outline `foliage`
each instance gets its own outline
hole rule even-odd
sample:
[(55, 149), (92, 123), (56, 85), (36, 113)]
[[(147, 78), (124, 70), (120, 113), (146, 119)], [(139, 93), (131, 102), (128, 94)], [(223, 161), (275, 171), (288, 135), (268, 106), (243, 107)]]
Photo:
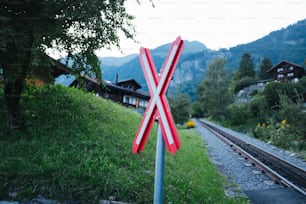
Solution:
[[(100, 199), (107, 199), (111, 196), (115, 196), (117, 200), (132, 203), (152, 203), (153, 198), (156, 127), (154, 127), (143, 152), (135, 155), (131, 153), (131, 145), (140, 121), (141, 117), (138, 113), (107, 100), (79, 90), (56, 85), (26, 90), (21, 102), (21, 108), (29, 128), (25, 130), (10, 130), (1, 122), (6, 120), (6, 111), (1, 108), (0, 113), (2, 119), (0, 123), (1, 132), (0, 143), (0, 200), (29, 200), (40, 195), (44, 197), (60, 201), (69, 200), (77, 200), (83, 203), (98, 203)], [(247, 203), (246, 198), (229, 198), (224, 193), (225, 180), (210, 162), (208, 155), (197, 132), (191, 129), (178, 129), (182, 145), (176, 156), (166, 154), (165, 167), (165, 203)], [(16, 193), (16, 198), (8, 197), (9, 192)], [(0, 90), (0, 98), (4, 97)]]
[(189, 121), (186, 123), (186, 127), (189, 128), (194, 128), (195, 126), (195, 122), (193, 121)]
[(291, 124), (292, 131), (299, 135), (304, 136), (304, 139), (306, 139), (306, 113), (304, 112), (303, 97), (304, 96), (299, 96), (296, 101), (294, 101), (284, 94), (280, 93), (279, 92), (280, 101), (279, 110), (277, 114), (278, 119), (279, 118), (286, 118), (286, 121), (290, 124)]
[(174, 120), (177, 124), (183, 124), (189, 119), (190, 115), (190, 99), (188, 94), (182, 94), (178, 92), (175, 92), (175, 93), (169, 96), (168, 99), (169, 103)]
[(267, 84), (264, 89), (263, 94), (267, 102), (269, 108), (276, 108), (277, 110), (279, 103), (280, 99), (279, 96), (279, 92), (283, 93), (284, 94), (290, 98), (294, 96), (301, 91), (302, 88), (300, 84), (291, 82), (285, 82), (281, 83), (277, 82), (272, 82), (268, 84)]
[(272, 69), (272, 63), (269, 58), (265, 57), (264, 57), (261, 62), (260, 67), (259, 73), (258, 74), (258, 78), (262, 80), (271, 78), (271, 77), (267, 72), (271, 67)]
[(246, 123), (249, 118), (251, 118), (251, 114), (250, 113), (247, 105), (243, 104), (242, 105), (230, 104), (227, 108), (227, 118), (230, 122), (231, 125), (236, 126), (240, 126)]
[(249, 53), (245, 52), (242, 57), (240, 62), (239, 71), (239, 78), (246, 77), (256, 78), (255, 77), (255, 73), (253, 61), (252, 62), (251, 55)]
[[(21, 51), (22, 48), (31, 48), (30, 52), (36, 52), (36, 49), (44, 51), (47, 48), (53, 48), (58, 50), (67, 52), (71, 58), (74, 54), (79, 53), (86, 54), (80, 58), (86, 59), (86, 57), (94, 55), (93, 51), (102, 47), (109, 47), (113, 44), (119, 47), (119, 34), (122, 33), (128, 38), (133, 38), (135, 33), (134, 27), (130, 24), (133, 17), (127, 13), (124, 5), (125, 1), (112, 1), (110, 2), (91, 0), (85, 2), (77, 0), (62, 0), (50, 1), (45, 0), (41, 1), (23, 1), (18, 3), (14, 1), (4, 1), (1, 7), (1, 33), (4, 37), (5, 41), (1, 44), (2, 52), (8, 52), (8, 46), (12, 43), (18, 48), (17, 51)], [(83, 64), (79, 63), (80, 67)]]
[(200, 104), (204, 114), (212, 117), (213, 118), (220, 118), (224, 116), (226, 111), (226, 107), (230, 102), (230, 98), (227, 90), (228, 84), (228, 76), (224, 69), (224, 66), (226, 62), (224, 58), (217, 58), (211, 62), (208, 66), (206, 73), (206, 77), (201, 83), (198, 87), (198, 96)]
[(306, 76), (305, 76), (301, 78), (298, 83), (300, 84), (301, 88), (301, 92), (306, 92)]
[(249, 53), (245, 52), (242, 57), (240, 63), (240, 67), (232, 74), (232, 78), (229, 87), (229, 92), (232, 94), (236, 94), (241, 90), (246, 87), (247, 87), (256, 83), (255, 76), (255, 72), (253, 63), (251, 57)]
[(270, 111), (268, 107), (266, 99), (262, 93), (259, 93), (254, 96), (249, 104), (249, 110), (253, 117), (256, 118), (257, 121), (261, 122), (266, 120), (267, 115), (269, 115)]
[[(262, 112), (266, 114), (262, 116), (258, 120), (259, 122), (256, 127), (254, 131), (254, 136), (266, 141), (271, 141), (271, 143), (282, 148), (295, 150), (299, 152), (305, 148), (305, 137), (306, 131), (305, 126), (306, 126), (305, 122), (306, 116), (305, 112), (303, 112), (303, 103), (301, 98), (295, 102), (286, 95), (280, 92), (279, 93), (279, 97), (280, 99), (277, 111), (272, 112), (267, 110)], [(260, 98), (256, 98), (251, 101), (259, 106), (264, 105), (259, 103), (261, 102), (264, 103), (264, 98), (261, 96)], [(268, 115), (273, 115), (273, 118), (268, 118)], [(253, 109), (254, 113), (258, 109)], [(260, 109), (264, 110), (265, 106)], [(259, 109), (257, 113), (261, 113)], [(256, 99), (259, 99), (258, 103)]]
[(301, 137), (297, 135), (294, 131), (292, 131), (291, 127), (288, 123), (286, 119), (284, 119), (279, 122), (278, 122), (273, 119), (269, 119), (268, 123), (262, 123), (257, 125), (254, 131), (255, 138), (256, 137), (257, 137), (267, 141), (269, 140), (272, 144), (282, 148), (287, 149), (292, 148), (297, 149), (298, 147), (296, 146), (301, 138)]
[(196, 101), (192, 103), (191, 106), (191, 117), (198, 118), (202, 117), (203, 115), (203, 114), (200, 103), (197, 101)]
[(36, 68), (43, 72), (47, 72), (45, 68), (51, 66), (48, 61), (45, 54), (47, 49), (67, 54), (66, 63), (73, 62), (72, 68), (76, 70), (79, 74), (87, 74), (101, 81), (101, 73), (98, 59), (94, 52), (101, 47), (109, 48), (113, 44), (119, 47), (121, 33), (128, 39), (134, 39), (135, 34), (135, 30), (131, 23), (134, 17), (127, 13), (124, 6), (125, 1), (102, 1), (90, 0), (86, 1), (76, 0), (56, 0), (52, 1), (46, 0), (32, 0), (30, 1), (2, 1), (0, 8), (0, 33), (1, 37), (0, 50), (0, 66), (4, 71), (4, 86), (6, 103), (11, 118), (10, 123), (14, 126), (15, 120), (19, 120), (18, 106), (21, 94), (23, 90), (25, 79), (32, 69)]
[(235, 93), (236, 94), (241, 90), (244, 88), (249, 86), (252, 85), (256, 84), (256, 80), (254, 78), (250, 77), (243, 77), (239, 79), (235, 82), (234, 94)]

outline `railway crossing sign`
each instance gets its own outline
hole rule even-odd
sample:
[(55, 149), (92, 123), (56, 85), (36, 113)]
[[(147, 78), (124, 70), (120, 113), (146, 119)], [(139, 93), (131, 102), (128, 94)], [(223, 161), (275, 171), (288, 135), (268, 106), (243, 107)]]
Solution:
[(132, 152), (134, 153), (141, 152), (144, 148), (149, 135), (152, 128), (155, 120), (157, 119), (161, 128), (162, 135), (168, 151), (174, 155), (180, 147), (180, 141), (167, 99), (165, 95), (169, 85), (183, 49), (184, 43), (181, 37), (177, 37), (177, 39), (172, 43), (169, 51), (165, 61), (159, 74), (157, 72), (149, 49), (141, 47), (140, 52), (139, 58), (149, 90), (151, 97), (133, 142), (133, 147)]

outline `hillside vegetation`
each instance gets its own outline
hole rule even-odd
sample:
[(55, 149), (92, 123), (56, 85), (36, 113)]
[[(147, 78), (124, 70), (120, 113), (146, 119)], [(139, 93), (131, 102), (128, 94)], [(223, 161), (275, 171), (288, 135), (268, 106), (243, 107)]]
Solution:
[[(62, 86), (47, 86), (45, 87), (28, 89), (22, 97), (21, 106), (22, 115), (26, 122), (26, 129), (7, 130), (7, 117), (2, 93), (0, 90), (0, 129), (0, 200), (30, 200), (40, 195), (44, 197), (60, 201), (67, 200), (77, 200), (83, 203), (96, 203), (113, 195), (118, 200), (130, 203), (152, 203), (154, 190), (154, 181), (156, 126), (148, 141), (144, 152), (136, 155), (131, 153), (132, 142), (142, 116), (133, 111), (119, 105), (76, 89), (67, 88)], [(193, 129), (180, 128), (179, 133), (182, 143), (181, 148), (175, 156), (166, 153), (164, 197), (165, 203), (247, 203), (246, 198), (240, 197), (232, 198), (225, 196), (224, 189), (228, 184), (209, 161), (206, 150), (197, 132)]]

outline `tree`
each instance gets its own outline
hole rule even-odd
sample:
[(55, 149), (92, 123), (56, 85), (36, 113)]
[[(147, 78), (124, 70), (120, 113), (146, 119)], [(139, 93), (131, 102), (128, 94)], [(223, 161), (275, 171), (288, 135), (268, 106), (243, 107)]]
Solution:
[(234, 93), (237, 94), (238, 92), (246, 87), (248, 87), (252, 85), (256, 84), (256, 82), (254, 78), (248, 77), (244, 76), (246, 77), (243, 77), (240, 79), (236, 81), (235, 82)]
[(246, 52), (243, 55), (240, 62), (240, 67), (233, 73), (231, 82), (229, 86), (229, 89), (230, 93), (235, 94), (239, 92), (242, 89), (253, 84), (255, 84), (255, 72), (254, 67), (250, 54)]
[(203, 115), (200, 103), (197, 101), (196, 101), (192, 103), (191, 106), (191, 117), (199, 118), (204, 116)]
[(270, 60), (268, 59), (270, 58), (264, 57), (262, 61), (261, 61), (259, 73), (258, 75), (259, 79), (265, 80), (263, 79), (269, 79), (270, 77), (270, 76), (267, 72), (272, 66), (272, 64)]
[(218, 119), (225, 115), (226, 110), (226, 106), (230, 103), (230, 99), (227, 88), (228, 86), (228, 76), (224, 68), (226, 61), (224, 58), (217, 58), (211, 62), (208, 66), (206, 73), (206, 78), (202, 81), (197, 90), (198, 94), (199, 102), (201, 105), (204, 114), (213, 118)]
[(175, 122), (179, 124), (182, 124), (188, 120), (190, 115), (190, 98), (188, 94), (182, 94), (177, 91), (175, 91), (175, 93), (169, 96), (168, 99), (172, 114)]
[(119, 46), (121, 34), (130, 39), (134, 40), (135, 34), (135, 29), (131, 22), (134, 17), (127, 13), (124, 6), (125, 0), (118, 1), (78, 0), (15, 0), (13, 1), (2, 1), (0, 8), (0, 34), (1, 38), (0, 45), (0, 66), (3, 70), (5, 99), (9, 115), (9, 121), (11, 126), (18, 124), (18, 106), (21, 94), (23, 90), (26, 76), (30, 73), (30, 70), (40, 65), (44, 64), (44, 54), (48, 48), (67, 53), (66, 59), (73, 62), (72, 68), (76, 70), (80, 73), (85, 73), (101, 81), (101, 73), (98, 59), (95, 54), (94, 51), (102, 47), (110, 48), (111, 45)]
[(280, 99), (280, 94), (285, 95), (289, 98), (291, 98), (297, 95), (297, 93), (300, 93), (303, 88), (299, 83), (287, 82), (281, 82), (283, 83), (276, 82), (272, 82), (268, 84), (267, 84), (264, 89), (263, 94), (265, 98), (269, 108), (275, 109), (279, 109)]
[(255, 72), (253, 63), (251, 57), (249, 53), (245, 52), (242, 57), (242, 58), (240, 62), (239, 73), (240, 71), (240, 77), (238, 78), (247, 77), (255, 78)]

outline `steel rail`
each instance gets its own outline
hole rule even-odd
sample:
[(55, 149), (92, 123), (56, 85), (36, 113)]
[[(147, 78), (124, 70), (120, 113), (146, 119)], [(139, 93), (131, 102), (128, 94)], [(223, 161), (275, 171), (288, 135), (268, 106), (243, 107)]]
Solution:
[(303, 169), (289, 162), (258, 147), (250, 143), (228, 133), (220, 129), (201, 120), (197, 120), (198, 122), (227, 144), (246, 159), (248, 159), (252, 164), (256, 166), (264, 173), (268, 176), (276, 183), (292, 188), (296, 190), (306, 196), (306, 171)]

